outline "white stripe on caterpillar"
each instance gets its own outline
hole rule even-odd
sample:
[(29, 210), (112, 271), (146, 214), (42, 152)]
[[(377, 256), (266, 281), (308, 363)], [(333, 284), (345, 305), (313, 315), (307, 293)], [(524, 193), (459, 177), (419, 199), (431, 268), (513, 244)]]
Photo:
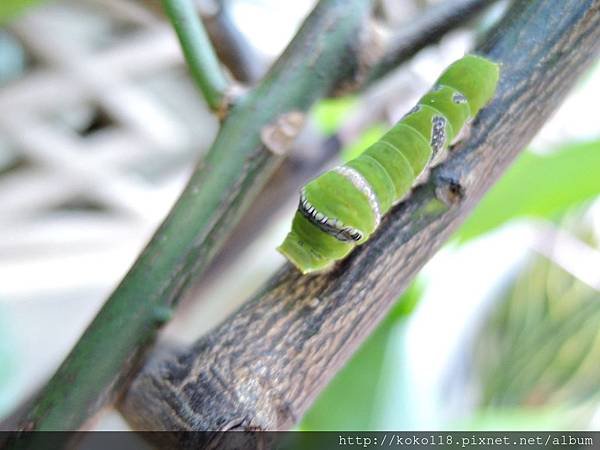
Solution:
[(378, 199), (372, 187), (364, 177), (356, 170), (350, 167), (344, 166), (339, 166), (333, 169), (335, 172), (345, 177), (362, 193), (366, 196), (375, 218), (375, 228), (378, 226), (381, 220), (381, 211)]

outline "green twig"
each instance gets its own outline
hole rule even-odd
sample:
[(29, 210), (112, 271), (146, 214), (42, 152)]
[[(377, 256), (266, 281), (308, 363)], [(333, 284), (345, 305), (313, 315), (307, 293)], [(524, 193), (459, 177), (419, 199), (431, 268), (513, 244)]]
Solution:
[(193, 4), (192, 0), (162, 0), (163, 7), (177, 34), (191, 75), (205, 99), (210, 108), (216, 111), (221, 110), (223, 106), (225, 93), (228, 83), (203, 25)]

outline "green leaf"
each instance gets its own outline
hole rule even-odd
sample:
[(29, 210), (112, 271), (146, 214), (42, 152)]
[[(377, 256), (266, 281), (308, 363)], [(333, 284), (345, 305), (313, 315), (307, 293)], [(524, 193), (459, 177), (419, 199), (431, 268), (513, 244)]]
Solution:
[(566, 408), (508, 408), (504, 409), (494, 409), (479, 411), (471, 417), (451, 423), (449, 429), (477, 431), (527, 431), (532, 430), (547, 431), (569, 429), (579, 429), (576, 425), (576, 415), (574, 411)]
[(571, 144), (551, 154), (541, 155), (525, 152), (483, 199), (473, 213), (456, 234), (460, 241), (465, 241), (481, 235), (494, 229), (515, 218), (530, 217), (550, 217), (596, 196), (600, 193), (600, 140), (582, 143)]
[(41, 3), (45, 0), (0, 0), (0, 23), (5, 23), (12, 18), (17, 15), (23, 12), (28, 8)]
[(382, 407), (381, 387), (399, 381), (395, 378), (384, 372), (384, 358), (394, 330), (403, 323), (406, 318), (413, 310), (422, 295), (422, 288), (418, 283), (412, 285), (399, 299), (383, 321), (343, 369), (336, 376), (304, 417), (299, 428), (303, 430), (364, 430), (376, 428), (375, 417)]
[(344, 162), (347, 162), (359, 156), (368, 148), (379, 140), (387, 131), (386, 127), (382, 124), (375, 124), (368, 129), (357, 139), (350, 145), (341, 150), (341, 157)]
[(359, 103), (356, 97), (351, 96), (322, 100), (316, 104), (313, 110), (313, 115), (318, 126), (323, 133), (327, 135), (333, 134), (338, 130), (342, 123), (352, 112), (358, 105)]
[(600, 356), (600, 304), (597, 291), (581, 282), (544, 257), (538, 256), (516, 275), (495, 303), (495, 307), (482, 324), (471, 353), (473, 360), (473, 371), (477, 380), (474, 384), (482, 389), (477, 397), (481, 408), (493, 410), (519, 407), (536, 408), (557, 407), (569, 409), (580, 409), (580, 426), (588, 422), (591, 411), (584, 410), (597, 408), (600, 367), (597, 362)]

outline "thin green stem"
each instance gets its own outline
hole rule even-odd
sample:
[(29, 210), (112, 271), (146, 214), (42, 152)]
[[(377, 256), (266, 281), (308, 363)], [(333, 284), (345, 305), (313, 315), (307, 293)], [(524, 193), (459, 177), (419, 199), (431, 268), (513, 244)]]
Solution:
[(163, 7), (177, 34), (191, 75), (210, 108), (218, 111), (223, 105), (223, 101), (228, 82), (222, 70), (218, 59), (203, 25), (193, 4), (192, 0), (162, 0)]

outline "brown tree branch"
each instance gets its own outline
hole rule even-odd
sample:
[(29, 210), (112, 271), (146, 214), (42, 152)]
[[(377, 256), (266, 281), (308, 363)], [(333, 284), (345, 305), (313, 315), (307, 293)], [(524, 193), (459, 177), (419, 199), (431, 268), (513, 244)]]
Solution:
[(267, 66), (263, 56), (252, 46), (237, 27), (232, 18), (228, 2), (221, 2), (213, 14), (206, 14), (202, 17), (210, 38), (222, 63), (229, 69), (234, 77), (239, 81), (243, 83), (252, 83), (257, 81), (263, 76)]
[(367, 82), (370, 83), (380, 78), (414, 55), (419, 50), (440, 40), (447, 32), (458, 27), (477, 15), (485, 8), (493, 4), (494, 0), (456, 0), (445, 2), (430, 8), (412, 22), (393, 35), (386, 47), (384, 55), (376, 64), (370, 72)]
[[(259, 80), (264, 74), (268, 67), (267, 63), (261, 55), (239, 30), (231, 15), (230, 2), (222, 0), (202, 2), (196, 2), (198, 13), (201, 17), (212, 44), (220, 61), (231, 73), (235, 79), (243, 83), (250, 84)], [(166, 18), (164, 9), (161, 5), (161, 0), (144, 0), (144, 4), (157, 16)]]
[(136, 429), (163, 430), (285, 429), (297, 422), (319, 392), (380, 320), (407, 284), (464, 219), (482, 196), (533, 137), (564, 98), (579, 76), (596, 58), (600, 49), (600, 0), (565, 0), (559, 3), (542, 0), (516, 1), (502, 22), (490, 35), (478, 51), (502, 64), (501, 80), (495, 100), (482, 112), (473, 125), (469, 139), (453, 151), (447, 161), (433, 170), (428, 181), (416, 189), (408, 200), (394, 208), (384, 219), (377, 234), (330, 273), (312, 277), (302, 276), (289, 265), (284, 266), (261, 291), (238, 311), (185, 352), (148, 366), (136, 377), (122, 405), (124, 415)]

